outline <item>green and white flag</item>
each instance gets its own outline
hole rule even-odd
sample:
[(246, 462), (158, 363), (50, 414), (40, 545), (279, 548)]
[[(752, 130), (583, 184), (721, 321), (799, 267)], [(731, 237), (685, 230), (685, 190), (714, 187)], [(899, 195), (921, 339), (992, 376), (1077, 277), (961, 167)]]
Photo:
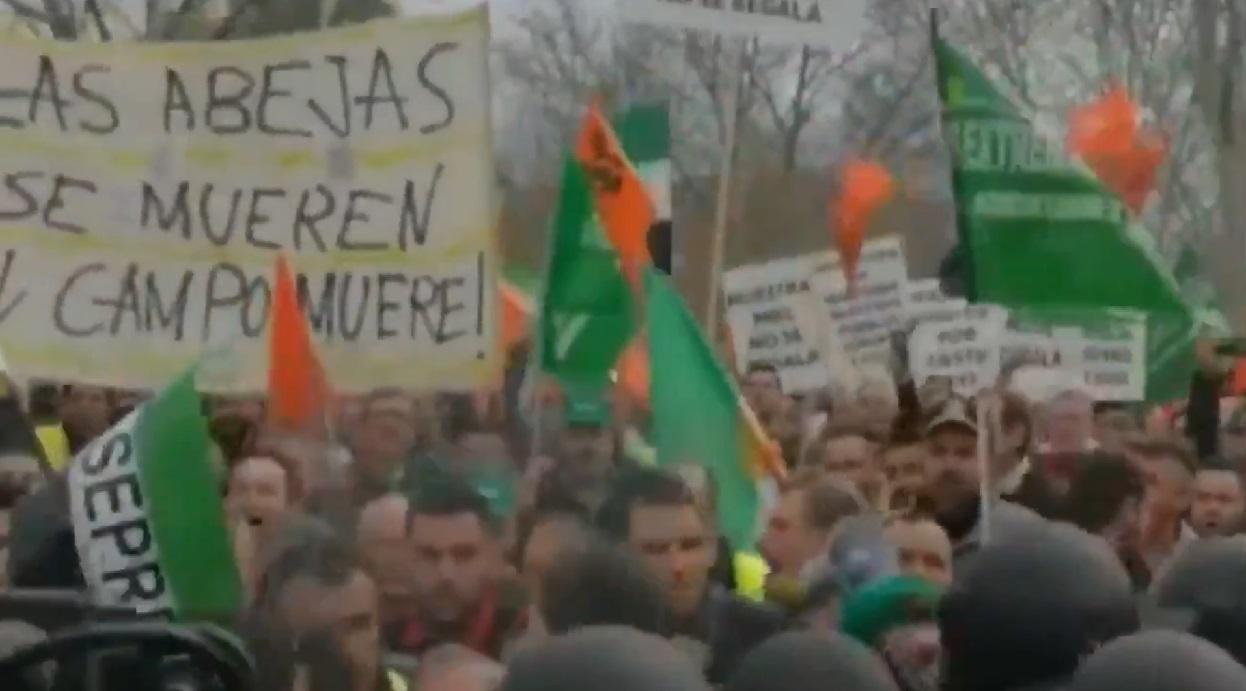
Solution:
[(218, 481), (210, 462), (211, 444), (192, 372), (184, 375), (153, 400), (137, 409), (76, 456), (68, 472), (69, 496), (77, 550), (90, 596), (97, 604), (130, 608), (145, 616), (167, 616), (179, 619), (221, 619), (236, 615), (243, 601), (241, 581), (228, 534)]
[(1149, 235), (1133, 223), (1123, 203), (1084, 167), (1069, 160), (1059, 148), (1039, 135), (1029, 121), (968, 58), (943, 41), (936, 41), (934, 47), (942, 103), (942, 126), (952, 160), (953, 184), (968, 296), (972, 301), (1025, 310), (1036, 319), (1047, 313), (1057, 326), (1073, 313), (1083, 320), (1106, 321), (1109, 310), (1123, 308), (1144, 313), (1147, 327), (1147, 400), (1168, 400), (1186, 395), (1193, 360), (1191, 348), (1200, 320), (1158, 254)]

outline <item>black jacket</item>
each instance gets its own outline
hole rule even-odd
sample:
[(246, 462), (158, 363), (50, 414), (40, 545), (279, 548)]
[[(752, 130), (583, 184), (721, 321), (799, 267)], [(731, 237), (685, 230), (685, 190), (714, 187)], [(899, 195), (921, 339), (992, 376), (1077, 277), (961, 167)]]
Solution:
[(709, 658), (704, 672), (710, 684), (718, 685), (726, 682), (742, 657), (757, 645), (785, 629), (785, 619), (780, 611), (771, 607), (743, 600), (723, 588), (712, 585), (701, 609), (693, 620), (677, 628), (676, 636), (698, 641), (709, 648)]

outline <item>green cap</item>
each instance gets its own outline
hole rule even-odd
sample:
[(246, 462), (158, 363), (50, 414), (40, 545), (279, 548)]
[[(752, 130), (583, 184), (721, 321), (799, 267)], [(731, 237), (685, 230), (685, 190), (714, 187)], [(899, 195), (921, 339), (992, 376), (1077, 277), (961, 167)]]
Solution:
[(912, 576), (901, 575), (882, 579), (862, 588), (845, 601), (841, 613), (840, 628), (842, 632), (872, 647), (876, 646), (885, 634), (898, 626), (932, 620), (942, 593), (940, 587), (924, 579)]
[(603, 389), (597, 388), (568, 386), (564, 388), (565, 408), (565, 423), (570, 426), (581, 426), (604, 427), (610, 423), (611, 417), (611, 409)]

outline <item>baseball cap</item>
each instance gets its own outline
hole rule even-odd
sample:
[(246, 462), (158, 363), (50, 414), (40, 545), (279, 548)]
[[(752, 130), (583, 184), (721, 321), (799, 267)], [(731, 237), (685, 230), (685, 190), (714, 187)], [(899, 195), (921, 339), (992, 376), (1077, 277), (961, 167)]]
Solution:
[(970, 401), (960, 397), (953, 397), (941, 405), (930, 419), (925, 428), (925, 433), (930, 434), (938, 428), (948, 426), (959, 426), (975, 434), (977, 433), (977, 416)]
[(900, 575), (886, 578), (868, 585), (852, 595), (844, 602), (841, 618), (841, 630), (868, 646), (876, 646), (882, 636), (895, 627), (920, 621), (933, 621), (938, 601), (943, 591), (936, 585), (916, 576)]
[(564, 391), (564, 420), (567, 425), (574, 426), (604, 427), (609, 424), (611, 417), (610, 405), (603, 389), (591, 387), (567, 386)]

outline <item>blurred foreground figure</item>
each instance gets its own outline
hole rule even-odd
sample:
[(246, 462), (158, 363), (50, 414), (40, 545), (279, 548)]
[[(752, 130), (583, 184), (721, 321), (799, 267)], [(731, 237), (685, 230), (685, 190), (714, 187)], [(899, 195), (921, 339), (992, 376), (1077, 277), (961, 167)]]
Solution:
[(1159, 607), (1192, 617), (1188, 631), (1219, 646), (1246, 665), (1246, 537), (1203, 539), (1187, 547), (1153, 585), (1152, 591)]
[(1052, 525), (1025, 541), (987, 546), (964, 572), (958, 572), (939, 609), (939, 623), (944, 654), (943, 691), (1031, 691), (1058, 688), (1069, 679), (1086, 653), (1111, 640), (1138, 630), (1138, 619), (1129, 578), (1107, 544), (1068, 525)]
[(488, 657), (463, 646), (452, 644), (433, 649), (421, 658), (415, 681), (415, 688), (419, 691), (493, 691), (499, 687), (505, 674), (505, 668)]
[(775, 637), (757, 647), (743, 659), (725, 689), (730, 691), (893, 691), (897, 688), (881, 660), (862, 644), (843, 636), (792, 632)]
[(552, 639), (549, 643), (519, 655), (511, 665), (501, 691), (679, 691), (708, 691), (708, 687), (697, 669), (679, 652), (663, 639), (621, 627), (592, 627)]
[[(340, 541), (327, 526), (310, 522), (291, 526), (278, 539), (277, 553), (264, 572), (254, 610), (255, 624), (272, 635), (274, 651), (290, 650), (297, 660), (310, 666), (313, 688), (337, 688), (343, 691), (401, 691), (402, 680), (384, 670), (382, 660), (377, 587), (348, 546)], [(317, 683), (318, 669), (333, 682), (322, 687)]]
[(941, 652), (936, 614), (942, 591), (941, 587), (920, 577), (903, 575), (880, 579), (860, 589), (844, 602), (841, 625), (842, 631), (875, 650), (881, 655), (901, 689), (905, 691), (937, 691)]
[(1190, 635), (1173, 632), (1153, 631), (1123, 638), (1108, 645), (1090, 657), (1080, 669), (1068, 691), (1234, 691), (1246, 688), (1246, 670), (1216, 647)]

